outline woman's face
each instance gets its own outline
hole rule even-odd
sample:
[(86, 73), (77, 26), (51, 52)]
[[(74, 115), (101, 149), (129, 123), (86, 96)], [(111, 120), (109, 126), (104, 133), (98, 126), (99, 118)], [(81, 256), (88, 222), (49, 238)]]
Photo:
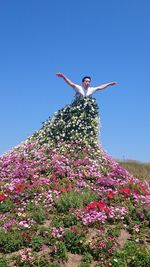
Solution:
[(87, 90), (90, 85), (90, 81), (91, 83), (90, 79), (86, 78), (82, 84), (85, 90), (86, 89)]

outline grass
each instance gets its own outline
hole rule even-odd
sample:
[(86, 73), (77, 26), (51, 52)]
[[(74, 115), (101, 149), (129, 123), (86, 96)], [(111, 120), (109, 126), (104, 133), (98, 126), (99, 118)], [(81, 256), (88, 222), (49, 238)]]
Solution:
[(130, 172), (132, 174), (137, 177), (141, 179), (145, 179), (150, 180), (150, 163), (142, 163), (132, 160), (128, 160), (124, 161), (118, 161), (120, 165)]

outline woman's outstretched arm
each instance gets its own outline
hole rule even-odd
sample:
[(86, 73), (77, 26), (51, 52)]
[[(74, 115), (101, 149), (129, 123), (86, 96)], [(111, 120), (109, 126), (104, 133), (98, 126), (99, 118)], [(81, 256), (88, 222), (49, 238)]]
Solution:
[(75, 84), (67, 77), (62, 73), (58, 72), (57, 74), (56, 72), (56, 76), (64, 79), (65, 82), (72, 87), (75, 88)]
[(104, 89), (110, 86), (118, 85), (118, 83), (114, 81), (112, 82), (111, 82), (99, 85), (100, 86), (96, 86), (97, 89), (95, 89), (97, 90), (95, 91)]

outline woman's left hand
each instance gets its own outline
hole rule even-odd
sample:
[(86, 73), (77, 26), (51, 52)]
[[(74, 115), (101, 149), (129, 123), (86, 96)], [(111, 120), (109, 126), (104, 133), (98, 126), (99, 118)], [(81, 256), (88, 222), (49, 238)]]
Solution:
[(117, 84), (119, 83), (114, 81), (110, 83), (111, 86), (115, 85), (119, 85)]

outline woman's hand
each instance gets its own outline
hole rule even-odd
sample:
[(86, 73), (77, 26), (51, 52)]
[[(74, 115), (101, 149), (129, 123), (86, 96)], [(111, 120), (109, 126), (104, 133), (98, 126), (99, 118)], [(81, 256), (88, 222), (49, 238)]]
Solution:
[(55, 76), (59, 77), (64, 78), (64, 74), (59, 72), (55, 74), (57, 75)]
[(64, 79), (65, 82), (72, 87), (75, 88), (75, 84), (68, 78), (62, 73), (58, 72), (57, 74), (56, 72), (56, 76)]
[(117, 84), (119, 83), (114, 81), (110, 83), (111, 86), (115, 85), (119, 85)]

